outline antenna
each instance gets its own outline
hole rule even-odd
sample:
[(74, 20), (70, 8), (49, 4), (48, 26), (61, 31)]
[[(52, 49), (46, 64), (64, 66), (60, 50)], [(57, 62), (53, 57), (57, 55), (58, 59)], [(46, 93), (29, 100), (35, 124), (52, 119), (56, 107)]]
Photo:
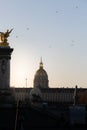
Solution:
[(26, 81), (26, 89), (27, 87), (27, 78), (25, 79)]

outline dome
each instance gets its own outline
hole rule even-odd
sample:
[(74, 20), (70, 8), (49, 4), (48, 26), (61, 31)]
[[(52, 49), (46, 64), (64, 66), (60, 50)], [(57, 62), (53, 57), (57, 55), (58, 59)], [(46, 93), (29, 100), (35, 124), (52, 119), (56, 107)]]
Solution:
[(36, 72), (34, 79), (34, 87), (43, 88), (48, 88), (48, 77), (47, 72), (43, 69), (43, 65), (42, 60), (41, 60), (39, 68)]

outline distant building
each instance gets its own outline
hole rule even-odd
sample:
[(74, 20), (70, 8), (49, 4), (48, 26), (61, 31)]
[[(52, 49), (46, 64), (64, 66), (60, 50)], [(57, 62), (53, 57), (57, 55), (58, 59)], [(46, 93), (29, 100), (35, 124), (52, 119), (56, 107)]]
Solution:
[(43, 69), (43, 65), (42, 58), (39, 66), (39, 68), (36, 72), (34, 78), (34, 88), (48, 88), (49, 85), (47, 84), (49, 84), (47, 72)]
[(26, 99), (31, 100), (34, 96), (35, 98), (35, 94), (38, 98), (38, 96), (41, 97), (41, 98), (43, 102), (54, 103), (65, 103), (63, 102), (69, 103), (73, 103), (74, 97), (73, 99), (74, 92), (74, 88), (49, 88), (49, 84), (48, 86), (49, 82), (47, 72), (43, 69), (43, 65), (42, 58), (39, 66), (39, 68), (36, 72), (34, 78), (34, 83), (33, 81), (34, 87), (32, 88), (14, 88), (14, 91), (16, 100), (19, 100), (24, 101)]
[(53, 103), (51, 104), (58, 103), (66, 103), (75, 105), (76, 104), (81, 103), (81, 104), (83, 103), (84, 105), (84, 99), (82, 102), (83, 97), (85, 92), (87, 92), (87, 89), (82, 88), (78, 88), (76, 84), (75, 88), (63, 88), (65, 87), (59, 88), (50, 88), (48, 84), (49, 82), (47, 73), (43, 68), (43, 64), (42, 60), (41, 60), (39, 68), (36, 72), (34, 78), (34, 83), (33, 81), (34, 87), (32, 88), (13, 88), (15, 97), (16, 101), (17, 100), (25, 101), (25, 99), (30, 100), (34, 98), (35, 96), (37, 97), (41, 97), (42, 101), (44, 102)]

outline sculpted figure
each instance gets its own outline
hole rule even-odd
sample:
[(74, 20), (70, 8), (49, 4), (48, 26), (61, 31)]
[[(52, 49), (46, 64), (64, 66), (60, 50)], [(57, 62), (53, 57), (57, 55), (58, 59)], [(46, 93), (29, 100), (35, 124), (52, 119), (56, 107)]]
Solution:
[(2, 43), (7, 43), (7, 38), (8, 38), (10, 33), (11, 33), (13, 29), (9, 30), (11, 31), (7, 30), (4, 34), (4, 32), (0, 32), (0, 39)]

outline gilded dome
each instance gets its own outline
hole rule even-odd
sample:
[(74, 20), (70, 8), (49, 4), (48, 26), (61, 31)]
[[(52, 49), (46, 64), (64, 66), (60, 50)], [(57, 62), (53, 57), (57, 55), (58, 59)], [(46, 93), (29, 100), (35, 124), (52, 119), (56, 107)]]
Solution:
[(47, 72), (43, 69), (43, 65), (42, 60), (41, 60), (39, 68), (36, 72), (34, 79), (34, 87), (44, 88), (48, 88), (48, 77)]

